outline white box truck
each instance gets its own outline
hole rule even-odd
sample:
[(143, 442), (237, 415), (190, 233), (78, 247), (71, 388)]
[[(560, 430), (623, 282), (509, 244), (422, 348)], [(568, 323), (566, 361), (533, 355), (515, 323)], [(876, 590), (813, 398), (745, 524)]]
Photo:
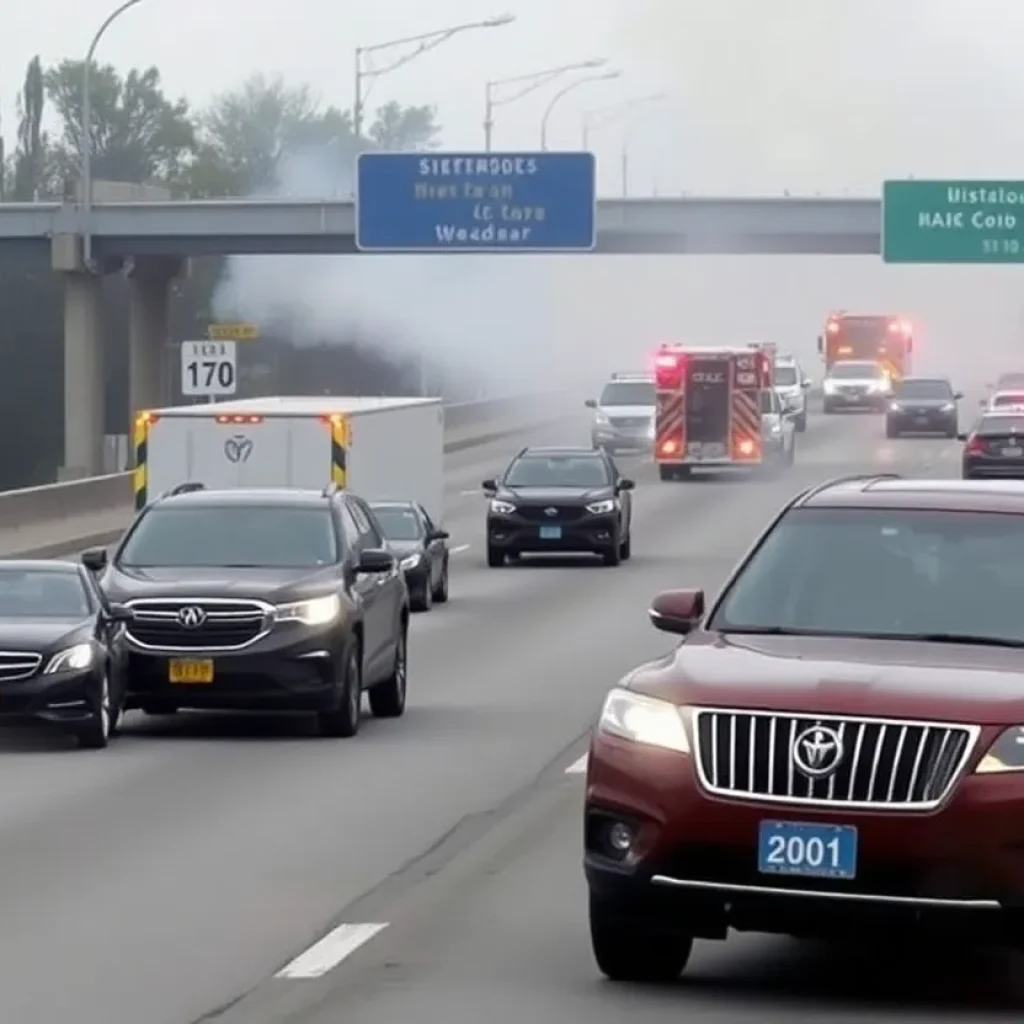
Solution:
[(367, 500), (412, 500), (422, 504), (436, 524), (443, 524), (444, 414), (440, 398), (338, 397), (301, 396), (256, 398), (153, 410), (139, 414), (133, 428), (135, 508), (182, 483), (196, 482), (212, 489), (251, 487), (321, 489), (333, 482)]

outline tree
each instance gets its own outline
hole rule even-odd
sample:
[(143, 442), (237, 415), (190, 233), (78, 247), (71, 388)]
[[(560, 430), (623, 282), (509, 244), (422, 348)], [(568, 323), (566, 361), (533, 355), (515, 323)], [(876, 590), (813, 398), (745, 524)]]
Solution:
[[(90, 131), (93, 168), (96, 179), (142, 183), (174, 181), (188, 165), (195, 148), (195, 130), (186, 100), (171, 101), (164, 95), (158, 70), (154, 66), (145, 70), (131, 69), (123, 79), (111, 65), (92, 66), (90, 95), (92, 111)], [(59, 156), (62, 172), (76, 176), (82, 157), (82, 61), (65, 60), (44, 74), (45, 93), (56, 109), (62, 128)]]
[(13, 197), (16, 201), (29, 202), (48, 189), (47, 172), (48, 140), (41, 128), (45, 100), (44, 87), (44, 76), (39, 56), (34, 56), (27, 66), (23, 88), (18, 97), (18, 146), (14, 157), (13, 180)]
[(370, 140), (376, 148), (384, 150), (417, 150), (433, 148), (438, 144), (437, 139), (441, 129), (436, 123), (436, 109), (431, 106), (414, 106), (404, 107), (394, 101), (378, 108), (375, 121), (368, 132)]
[(332, 108), (322, 112), (308, 87), (288, 87), (281, 78), (268, 79), (258, 73), (244, 82), (240, 88), (218, 97), (200, 119), (201, 157), (208, 173), (219, 166), (222, 175), (243, 191), (265, 188), (273, 184), (280, 159), (286, 150), (298, 146), (325, 145), (338, 140), (351, 140), (351, 124), (346, 115)]

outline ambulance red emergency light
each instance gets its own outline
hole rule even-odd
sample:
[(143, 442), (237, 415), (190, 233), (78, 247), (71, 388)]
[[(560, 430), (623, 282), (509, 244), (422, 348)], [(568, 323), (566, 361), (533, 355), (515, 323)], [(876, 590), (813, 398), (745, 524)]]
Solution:
[(773, 361), (768, 353), (749, 347), (702, 348), (664, 344), (655, 354), (653, 362), (656, 398), (654, 454), (661, 479), (666, 480), (688, 476), (692, 467), (758, 466), (765, 460), (761, 423), (761, 392), (772, 387)]

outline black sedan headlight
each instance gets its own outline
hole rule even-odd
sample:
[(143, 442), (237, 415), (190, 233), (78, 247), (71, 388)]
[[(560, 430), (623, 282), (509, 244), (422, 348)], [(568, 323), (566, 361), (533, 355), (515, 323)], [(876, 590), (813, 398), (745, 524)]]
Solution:
[(64, 672), (84, 671), (92, 667), (96, 660), (97, 654), (95, 644), (84, 642), (69, 647), (57, 653), (51, 657), (44, 670), (44, 674), (52, 674)]

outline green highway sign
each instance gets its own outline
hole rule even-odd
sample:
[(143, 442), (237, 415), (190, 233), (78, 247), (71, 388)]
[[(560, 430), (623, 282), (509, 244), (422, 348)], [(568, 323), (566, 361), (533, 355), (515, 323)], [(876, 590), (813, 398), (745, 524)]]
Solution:
[(992, 264), (1024, 262), (1024, 181), (897, 180), (884, 182), (882, 210), (882, 256), (885, 263), (914, 264)]

